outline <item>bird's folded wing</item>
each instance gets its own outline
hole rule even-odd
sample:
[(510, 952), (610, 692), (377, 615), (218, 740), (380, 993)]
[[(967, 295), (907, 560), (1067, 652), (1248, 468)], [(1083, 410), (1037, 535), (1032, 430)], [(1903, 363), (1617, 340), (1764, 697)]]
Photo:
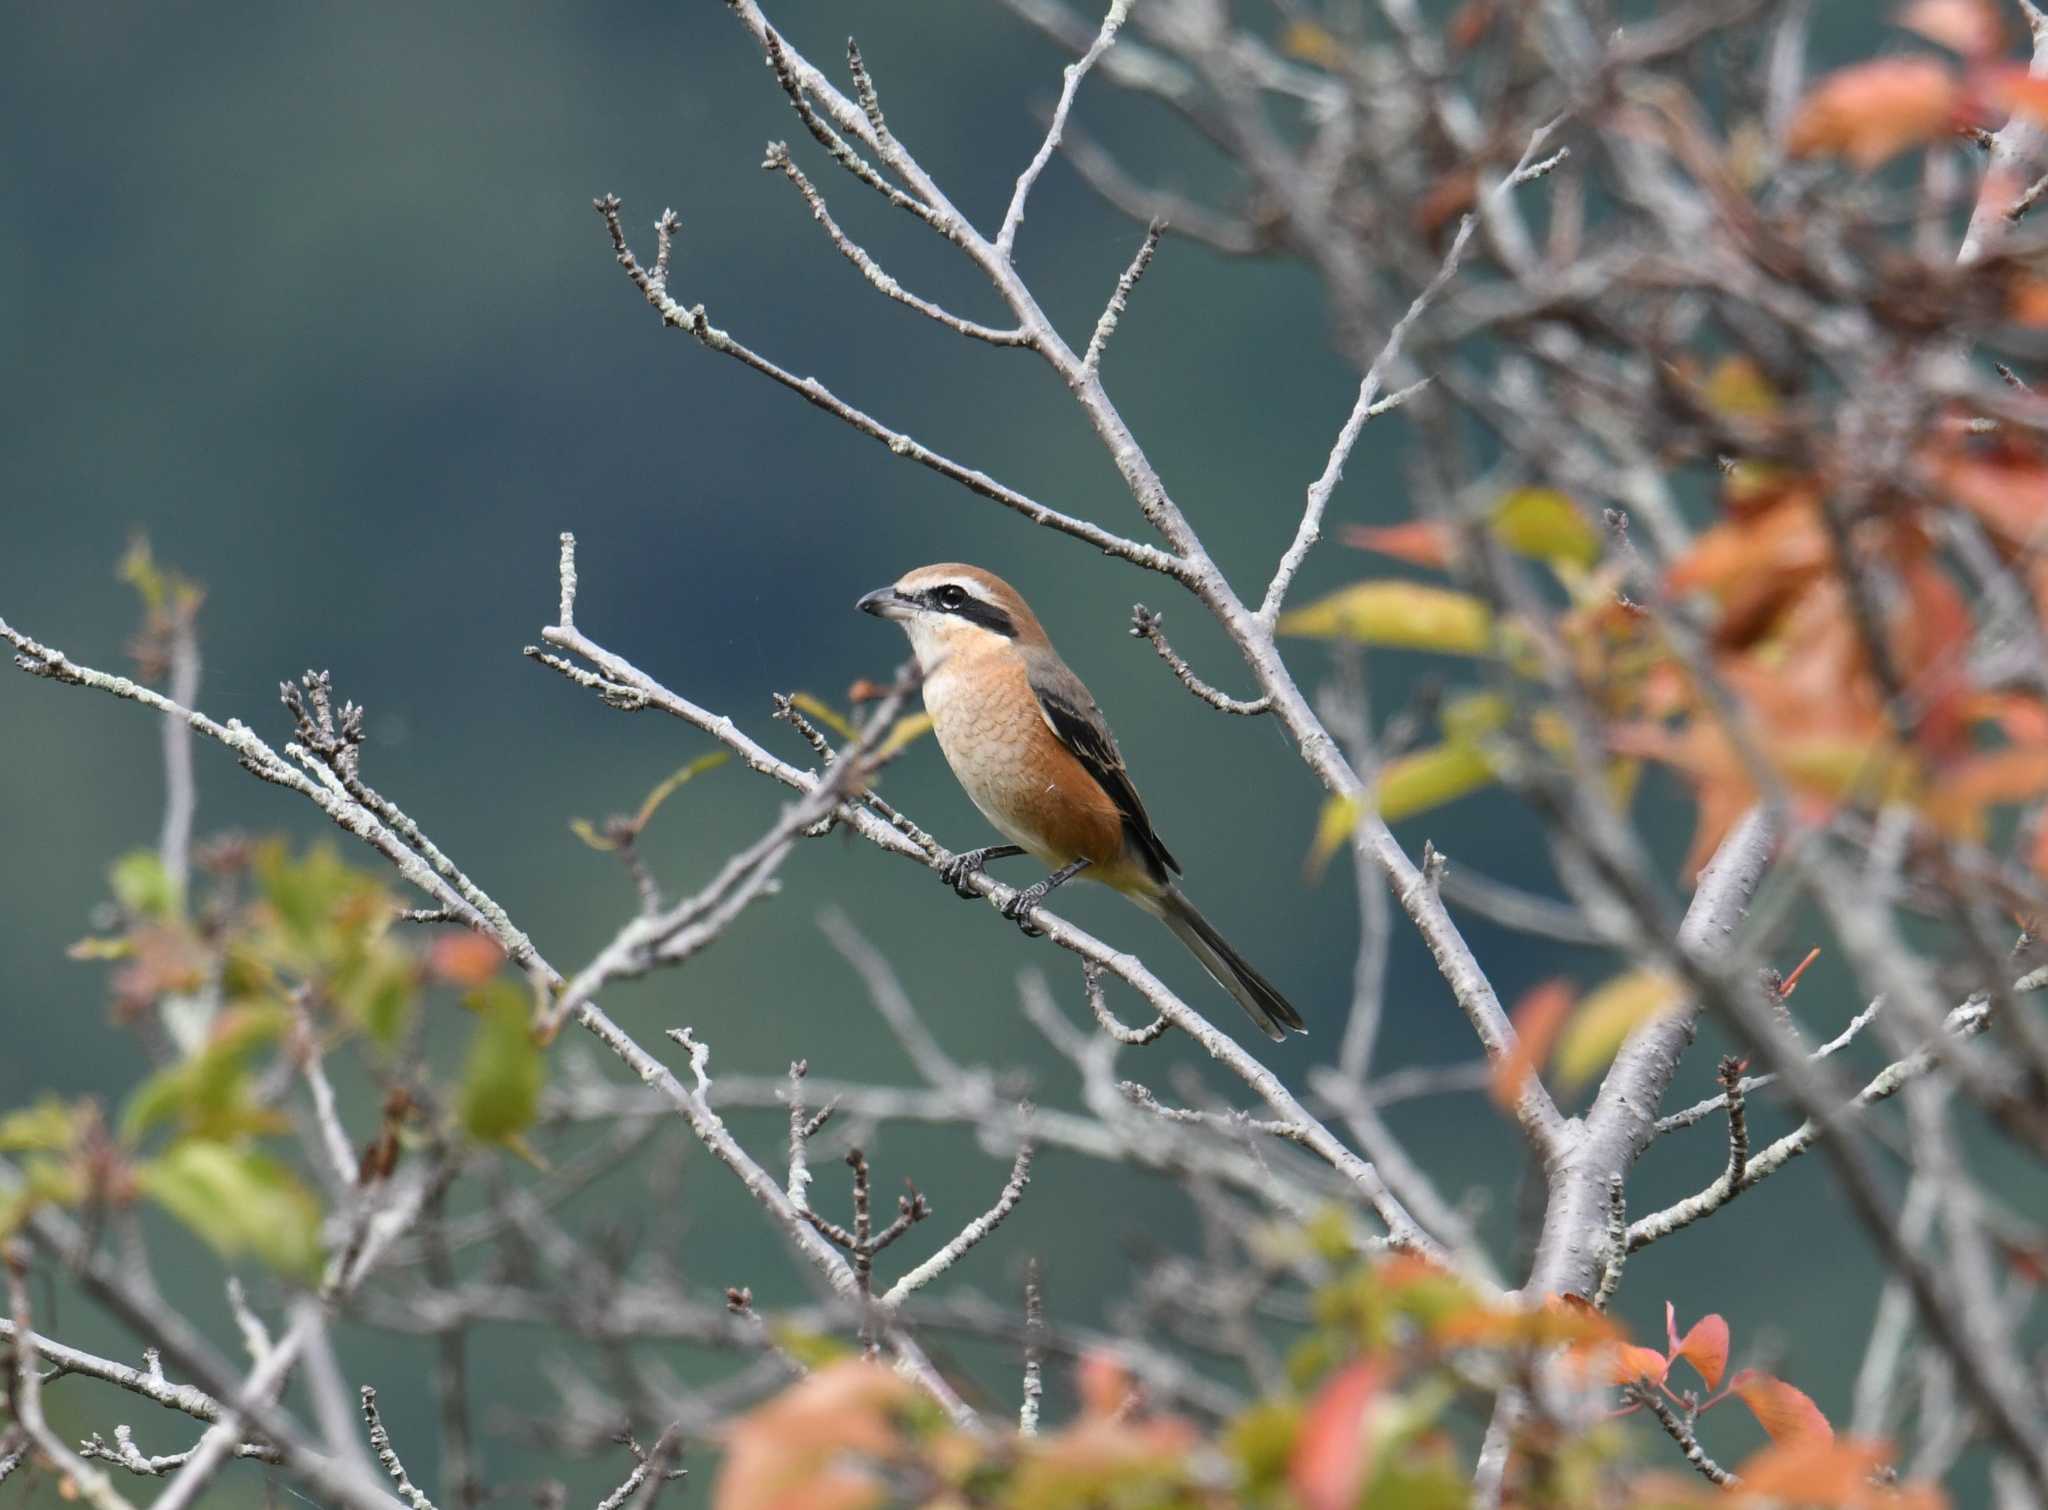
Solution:
[(1162, 871), (1180, 872), (1181, 866), (1159, 838), (1129, 776), (1116, 742), (1092, 696), (1078, 678), (1063, 663), (1039, 661), (1031, 666), (1029, 681), (1047, 726), (1112, 799), (1137, 845)]

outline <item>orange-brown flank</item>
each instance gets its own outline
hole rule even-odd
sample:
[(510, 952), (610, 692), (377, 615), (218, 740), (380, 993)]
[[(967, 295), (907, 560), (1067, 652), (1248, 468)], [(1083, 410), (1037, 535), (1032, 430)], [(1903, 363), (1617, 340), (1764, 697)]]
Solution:
[(1052, 732), (1040, 713), (1024, 661), (999, 643), (985, 647), (964, 643), (950, 653), (925, 684), (924, 699), (945, 756), (970, 799), (1000, 832), (1055, 868), (1082, 857), (1091, 862), (1088, 877), (1119, 887), (1140, 881), (1143, 869), (1127, 863), (1122, 817), (1112, 799)]

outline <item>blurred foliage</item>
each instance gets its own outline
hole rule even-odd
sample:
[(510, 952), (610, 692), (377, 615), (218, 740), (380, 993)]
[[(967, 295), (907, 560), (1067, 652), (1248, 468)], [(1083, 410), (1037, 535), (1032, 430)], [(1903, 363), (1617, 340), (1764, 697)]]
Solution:
[[(1934, 1486), (1896, 1483), (1885, 1444), (1839, 1440), (1824, 1414), (1796, 1385), (1754, 1369), (1727, 1375), (1731, 1333), (1723, 1317), (1708, 1313), (1680, 1334), (1675, 1307), (1667, 1303), (1664, 1347), (1635, 1344), (1620, 1325), (1575, 1296), (1530, 1306), (1488, 1300), (1463, 1280), (1419, 1258), (1356, 1259), (1341, 1212), (1307, 1229), (1272, 1237), (1328, 1267), (1309, 1325), (1294, 1342), (1287, 1366), (1292, 1388), (1258, 1402), (1213, 1433), (1149, 1404), (1142, 1388), (1106, 1353), (1079, 1360), (1077, 1417), (1057, 1429), (984, 1437), (957, 1431), (905, 1377), (879, 1362), (848, 1357), (816, 1362), (808, 1376), (743, 1415), (730, 1427), (712, 1501), (715, 1510), (862, 1510), (889, 1505), (1024, 1510), (1454, 1510), (1468, 1504), (1469, 1479), (1452, 1424), (1462, 1412), (1485, 1412), (1502, 1382), (1527, 1380), (1539, 1359), (1557, 1359), (1569, 1386), (1583, 1391), (1576, 1427), (1521, 1433), (1506, 1464), (1505, 1502), (1535, 1510), (1691, 1510), (1712, 1506), (1807, 1506), (1819, 1510), (1941, 1510), (1948, 1501)], [(1668, 1443), (1617, 1426), (1654, 1403), (1690, 1439), (1703, 1415), (1729, 1404), (1748, 1411), (1768, 1442), (1735, 1468), (1728, 1490), (1669, 1472)]]

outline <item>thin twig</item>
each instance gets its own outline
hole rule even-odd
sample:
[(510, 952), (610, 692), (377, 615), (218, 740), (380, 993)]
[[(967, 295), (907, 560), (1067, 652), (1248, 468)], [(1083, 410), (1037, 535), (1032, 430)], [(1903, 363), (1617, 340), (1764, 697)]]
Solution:
[(1162, 629), (1163, 616), (1141, 604), (1133, 606), (1131, 636), (1147, 640), (1185, 687), (1198, 698), (1221, 711), (1242, 716), (1253, 716), (1269, 712), (1274, 704), (1270, 694), (1248, 700), (1232, 698), (1202, 680), (1189, 665), (1167, 642)]
[(413, 1484), (391, 1442), (378, 1410), (376, 1390), (369, 1384), (360, 1387), (360, 1406), (368, 1431), (370, 1445), (379, 1463), (392, 1480), (401, 1499), (414, 1510), (435, 1510), (432, 1500)]

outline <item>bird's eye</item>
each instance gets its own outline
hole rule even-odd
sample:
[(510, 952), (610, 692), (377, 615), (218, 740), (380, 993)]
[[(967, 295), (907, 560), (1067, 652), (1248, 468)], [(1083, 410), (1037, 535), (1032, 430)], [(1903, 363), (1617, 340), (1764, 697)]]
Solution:
[(964, 607), (968, 599), (968, 595), (963, 588), (954, 584), (947, 584), (938, 588), (935, 593), (935, 601), (942, 610), (954, 611)]

